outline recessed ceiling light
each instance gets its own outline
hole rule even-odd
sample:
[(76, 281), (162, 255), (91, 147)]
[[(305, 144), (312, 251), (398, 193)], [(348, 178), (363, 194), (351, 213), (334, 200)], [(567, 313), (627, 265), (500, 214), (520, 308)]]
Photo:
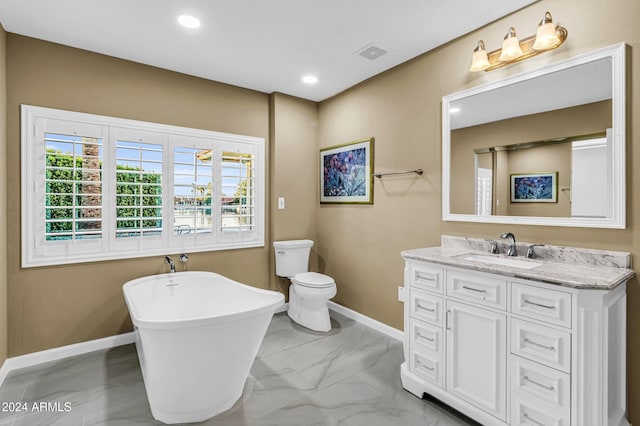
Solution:
[(180, 15), (177, 19), (178, 23), (183, 26), (187, 28), (194, 29), (200, 27), (201, 23), (198, 19), (192, 16), (188, 15)]
[(460, 112), (460, 108), (458, 107), (451, 107), (449, 111), (451, 113), (456, 113)]
[(315, 84), (318, 82), (318, 78), (315, 76), (311, 75), (307, 75), (303, 77), (302, 78), (303, 83), (308, 84), (310, 85)]

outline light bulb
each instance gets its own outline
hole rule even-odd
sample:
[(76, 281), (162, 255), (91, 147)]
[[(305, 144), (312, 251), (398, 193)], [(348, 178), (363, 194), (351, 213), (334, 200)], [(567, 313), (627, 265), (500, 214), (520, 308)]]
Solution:
[(549, 12), (546, 12), (544, 18), (540, 21), (535, 41), (531, 49), (539, 51), (542, 50), (547, 50), (557, 45), (560, 41), (553, 23), (551, 15)]
[(472, 63), (470, 68), (470, 72), (476, 72), (481, 71), (487, 69), (490, 65), (484, 43), (481, 39), (473, 52)]
[(503, 62), (510, 61), (516, 59), (521, 56), (523, 53), (520, 47), (518, 39), (514, 28), (510, 27), (509, 32), (505, 35), (501, 53), (499, 59), (499, 60)]

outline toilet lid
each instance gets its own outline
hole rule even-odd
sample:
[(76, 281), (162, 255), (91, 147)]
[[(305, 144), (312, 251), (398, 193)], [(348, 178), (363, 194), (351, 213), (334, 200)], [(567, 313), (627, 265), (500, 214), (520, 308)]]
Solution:
[(308, 287), (320, 288), (329, 287), (335, 284), (334, 279), (326, 275), (314, 272), (307, 272), (305, 273), (300, 273), (295, 275), (294, 279), (295, 283), (303, 286)]

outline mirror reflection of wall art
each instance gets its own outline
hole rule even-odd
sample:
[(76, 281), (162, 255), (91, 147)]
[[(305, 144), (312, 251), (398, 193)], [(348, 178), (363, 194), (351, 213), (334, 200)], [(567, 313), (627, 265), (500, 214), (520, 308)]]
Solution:
[(320, 203), (373, 204), (373, 166), (374, 138), (369, 138), (340, 145), (320, 149), (320, 180), (321, 184), (320, 193)]
[(549, 172), (547, 173), (519, 174), (511, 174), (511, 202), (557, 202), (557, 180), (558, 172)]

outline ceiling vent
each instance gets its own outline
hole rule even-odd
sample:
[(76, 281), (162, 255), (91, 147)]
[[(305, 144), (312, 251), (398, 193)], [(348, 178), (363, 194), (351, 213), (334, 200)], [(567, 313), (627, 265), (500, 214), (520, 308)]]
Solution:
[(384, 49), (372, 43), (372, 44), (366, 46), (357, 52), (356, 53), (357, 55), (370, 60), (375, 60), (387, 53), (387, 50)]

